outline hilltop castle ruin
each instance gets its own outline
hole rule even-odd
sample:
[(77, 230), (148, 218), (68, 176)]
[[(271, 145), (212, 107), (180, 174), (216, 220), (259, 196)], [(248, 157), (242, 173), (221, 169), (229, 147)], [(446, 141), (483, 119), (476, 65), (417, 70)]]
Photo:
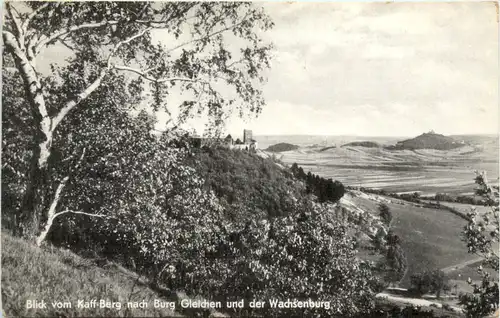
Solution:
[(237, 149), (249, 151), (255, 151), (258, 147), (257, 141), (253, 139), (253, 134), (252, 130), (244, 129), (243, 134), (243, 142), (238, 137), (235, 141), (229, 133), (224, 139), (219, 138), (215, 138), (199, 137), (197, 136), (191, 137), (191, 146), (199, 148), (206, 146), (210, 147), (213, 146), (219, 146), (226, 147), (232, 149)]

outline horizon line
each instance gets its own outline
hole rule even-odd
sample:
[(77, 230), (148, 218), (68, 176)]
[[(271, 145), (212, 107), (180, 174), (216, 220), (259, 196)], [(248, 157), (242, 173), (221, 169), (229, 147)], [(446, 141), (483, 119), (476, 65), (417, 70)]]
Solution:
[[(286, 133), (276, 134), (255, 134), (254, 132), (254, 136), (320, 136), (343, 137), (389, 137), (393, 138), (404, 137), (410, 137), (415, 135), (371, 135), (349, 134), (293, 134)], [(494, 133), (459, 133), (445, 134), (435, 133), (440, 135), (449, 136), (500, 136), (499, 132)]]

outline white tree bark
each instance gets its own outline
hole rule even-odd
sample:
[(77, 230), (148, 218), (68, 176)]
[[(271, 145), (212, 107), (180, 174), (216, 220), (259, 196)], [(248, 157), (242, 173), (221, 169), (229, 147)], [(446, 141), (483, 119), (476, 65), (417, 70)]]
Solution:
[(36, 246), (40, 246), (45, 239), (51, 228), (54, 220), (57, 216), (56, 212), (55, 212), (61, 196), (62, 191), (64, 188), (70, 176), (66, 176), (61, 182), (58, 187), (56, 191), (52, 202), (48, 211), (48, 213), (47, 218), (48, 216), (47, 222), (44, 228), (41, 232), (36, 239)]
[[(49, 233), (55, 219), (62, 214), (71, 212), (76, 213), (81, 213), (86, 214), (82, 212), (76, 212), (68, 210), (62, 212), (56, 213), (57, 207), (59, 203), (62, 193), (71, 175), (67, 175), (66, 177), (62, 179), (55, 192), (54, 197), (49, 208), (47, 212), (47, 221), (45, 225), (43, 230), (39, 233), (35, 241), (37, 246), (40, 246), (44, 241)], [(82, 153), (76, 165), (75, 170), (82, 164), (83, 159), (85, 155), (86, 149), (84, 148)]]

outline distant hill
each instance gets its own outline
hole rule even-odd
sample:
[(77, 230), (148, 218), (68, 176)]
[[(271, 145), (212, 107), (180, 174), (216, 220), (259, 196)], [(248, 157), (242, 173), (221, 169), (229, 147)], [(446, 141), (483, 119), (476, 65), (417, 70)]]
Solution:
[(275, 152), (281, 152), (295, 150), (299, 148), (299, 146), (293, 144), (285, 143), (277, 143), (279, 144), (272, 145), (265, 149), (266, 151)]
[(357, 142), (352, 142), (342, 145), (341, 147), (351, 146), (356, 147), (362, 147), (375, 148), (379, 148), (380, 146), (378, 143), (369, 141), (355, 141)]
[(409, 150), (420, 149), (426, 149), (447, 150), (456, 148), (464, 146), (465, 142), (446, 136), (432, 132), (428, 132), (430, 133), (425, 133), (414, 138), (398, 142), (395, 146), (388, 148), (397, 149), (405, 149)]

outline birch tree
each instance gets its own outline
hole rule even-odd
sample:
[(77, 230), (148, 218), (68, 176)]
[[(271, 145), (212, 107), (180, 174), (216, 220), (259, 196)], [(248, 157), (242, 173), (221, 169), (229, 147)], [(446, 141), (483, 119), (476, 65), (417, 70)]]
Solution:
[[(249, 3), (170, 2), (166, 3), (140, 2), (9, 2), (5, 3), (2, 35), (5, 52), (13, 62), (2, 67), (12, 69), (12, 75), (21, 78), (24, 95), (23, 107), (28, 109), (28, 118), (20, 120), (27, 126), (24, 133), (29, 142), (27, 171), (16, 170), (16, 173), (25, 175), (25, 185), (16, 218), (19, 234), (35, 241), (47, 228), (50, 217), (62, 211), (58, 201), (66, 186), (65, 177), (59, 179), (56, 185), (50, 173), (52, 164), (65, 160), (75, 168), (91, 149), (78, 148), (58, 161), (54, 161), (54, 138), (67, 138), (62, 129), (70, 114), (81, 108), (91, 107), (98, 112), (99, 104), (87, 102), (90, 97), (100, 92), (110, 100), (119, 100), (124, 92), (115, 88), (125, 89), (131, 98), (121, 102), (125, 105), (138, 104), (147, 100), (157, 109), (172, 114), (166, 103), (167, 96), (176, 90), (183, 93), (184, 99), (179, 106), (179, 116), (171, 119), (177, 126), (197, 113), (206, 112), (212, 126), (221, 125), (229, 112), (236, 111), (240, 114), (259, 113), (264, 102), (259, 84), (264, 81), (263, 72), (269, 66), (270, 46), (263, 41), (260, 32), (272, 28), (272, 23), (262, 9)], [(40, 60), (51, 47), (59, 49), (67, 56), (64, 62), (43, 68)], [(111, 85), (119, 80), (122, 85)]]

